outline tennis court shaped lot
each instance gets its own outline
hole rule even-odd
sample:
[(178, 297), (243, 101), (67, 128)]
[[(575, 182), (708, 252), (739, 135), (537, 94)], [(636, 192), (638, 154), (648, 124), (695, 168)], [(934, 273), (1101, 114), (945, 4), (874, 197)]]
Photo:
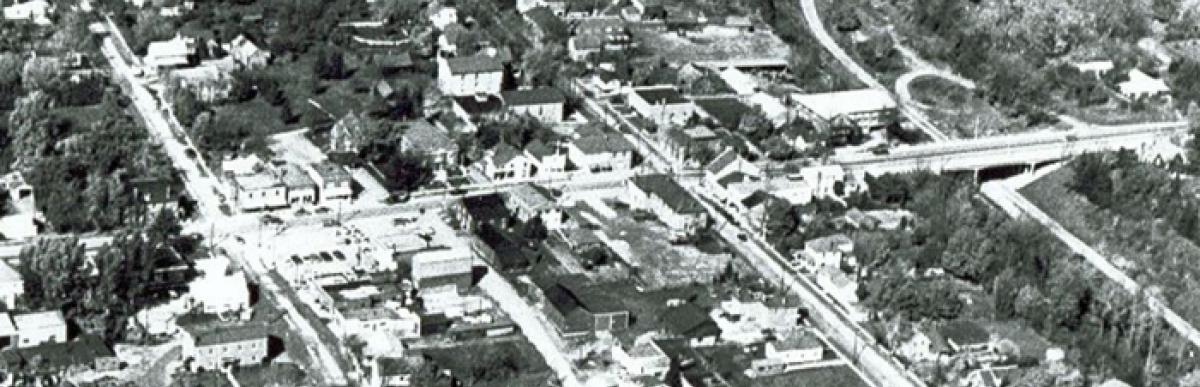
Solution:
[(728, 253), (705, 253), (692, 244), (671, 242), (672, 233), (660, 222), (655, 219), (637, 216), (625, 206), (617, 202), (594, 200), (587, 200), (577, 204), (573, 215), (584, 218), (579, 223), (591, 224), (598, 231), (597, 235), (622, 261), (633, 267), (646, 290), (658, 289), (710, 282), (734, 258)]

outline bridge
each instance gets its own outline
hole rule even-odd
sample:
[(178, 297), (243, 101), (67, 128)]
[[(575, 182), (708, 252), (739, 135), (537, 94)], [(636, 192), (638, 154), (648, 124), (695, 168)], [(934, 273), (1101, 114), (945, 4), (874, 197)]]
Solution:
[(838, 155), (830, 158), (830, 163), (840, 165), (850, 172), (866, 172), (874, 175), (925, 170), (936, 172), (957, 171), (977, 171), (991, 167), (1033, 165), (1044, 162), (1058, 160), (1085, 153), (1123, 149), (1146, 150), (1153, 146), (1167, 142), (1177, 135), (1186, 133), (1190, 125), (1185, 121), (1107, 126), (1086, 126), (1067, 131), (1046, 131), (922, 144), (893, 149), (885, 154), (859, 153)]

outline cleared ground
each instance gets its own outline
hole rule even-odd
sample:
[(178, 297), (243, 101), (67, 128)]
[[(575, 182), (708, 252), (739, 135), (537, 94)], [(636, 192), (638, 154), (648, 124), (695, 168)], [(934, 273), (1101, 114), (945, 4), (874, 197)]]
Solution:
[(675, 33), (669, 32), (635, 31), (635, 36), (643, 47), (671, 62), (681, 63), (695, 61), (725, 60), (734, 59), (788, 59), (792, 50), (787, 44), (771, 32), (763, 31), (744, 33), (730, 28), (710, 26), (698, 33), (688, 36), (681, 36)]

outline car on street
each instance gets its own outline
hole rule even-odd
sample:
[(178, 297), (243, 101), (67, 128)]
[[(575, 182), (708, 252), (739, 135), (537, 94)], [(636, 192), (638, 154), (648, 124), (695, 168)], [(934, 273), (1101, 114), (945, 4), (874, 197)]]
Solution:
[(326, 214), (332, 211), (327, 207), (321, 206), (323, 207), (318, 207), (314, 212), (318, 214)]
[(318, 253), (321, 258), (322, 259), (327, 262), (331, 262), (335, 259), (334, 258), (329, 252), (322, 251)]

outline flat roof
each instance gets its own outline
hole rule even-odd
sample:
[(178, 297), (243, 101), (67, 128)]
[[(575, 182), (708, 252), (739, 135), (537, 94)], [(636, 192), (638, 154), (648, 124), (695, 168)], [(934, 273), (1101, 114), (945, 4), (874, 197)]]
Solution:
[(16, 315), (13, 318), (13, 322), (19, 331), (34, 329), (57, 329), (59, 326), (65, 329), (66, 325), (65, 319), (61, 311), (43, 311)]
[(896, 108), (896, 104), (886, 90), (869, 89), (862, 89), (813, 94), (793, 94), (792, 98), (800, 104), (806, 107), (823, 119), (831, 119), (839, 115), (848, 115), (856, 113), (882, 110)]

